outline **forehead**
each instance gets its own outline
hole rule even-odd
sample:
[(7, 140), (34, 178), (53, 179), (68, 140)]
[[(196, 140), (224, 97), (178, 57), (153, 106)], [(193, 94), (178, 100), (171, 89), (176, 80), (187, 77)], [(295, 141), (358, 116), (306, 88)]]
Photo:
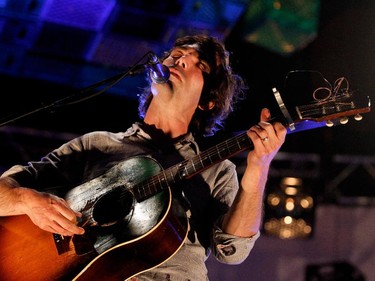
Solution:
[(192, 54), (199, 56), (199, 53), (196, 48), (189, 46), (177, 46), (179, 47), (175, 47), (170, 51), (173, 52), (181, 52), (185, 53)]

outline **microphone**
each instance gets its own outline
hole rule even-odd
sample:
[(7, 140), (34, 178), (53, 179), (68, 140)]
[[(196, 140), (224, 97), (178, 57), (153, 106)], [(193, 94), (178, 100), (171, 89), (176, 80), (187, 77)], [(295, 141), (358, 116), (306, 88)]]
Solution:
[(152, 82), (157, 84), (161, 84), (165, 83), (169, 80), (170, 74), (169, 68), (161, 63), (158, 57), (152, 52), (150, 52), (149, 57), (149, 59), (147, 63), (138, 65), (133, 68), (132, 69), (132, 70), (127, 73), (132, 76), (135, 75), (148, 71), (149, 76)]
[(155, 54), (151, 52), (150, 55), (150, 60), (146, 65), (146, 69), (148, 69), (150, 78), (151, 78), (152, 82), (156, 83), (157, 84), (162, 84), (168, 82), (169, 78), (170, 78), (170, 72), (168, 67), (161, 63), (159, 59)]

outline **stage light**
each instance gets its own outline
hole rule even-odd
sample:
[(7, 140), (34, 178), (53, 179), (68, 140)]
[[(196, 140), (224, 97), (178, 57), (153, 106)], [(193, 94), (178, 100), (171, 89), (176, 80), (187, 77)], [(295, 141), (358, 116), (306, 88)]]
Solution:
[(315, 205), (315, 201), (309, 187), (304, 184), (302, 178), (290, 177), (282, 177), (276, 186), (270, 188), (269, 192), (266, 192), (265, 203), (265, 210), (263, 222), (263, 232), (266, 234), (276, 236), (283, 239), (308, 238), (312, 236)]
[(256, 0), (251, 1), (243, 18), (242, 24), (239, 29), (245, 41), (261, 46), (282, 55), (289, 55), (305, 47), (317, 37), (320, 12), (320, 1), (316, 0), (292, 0), (286, 1), (276, 0), (272, 1)]

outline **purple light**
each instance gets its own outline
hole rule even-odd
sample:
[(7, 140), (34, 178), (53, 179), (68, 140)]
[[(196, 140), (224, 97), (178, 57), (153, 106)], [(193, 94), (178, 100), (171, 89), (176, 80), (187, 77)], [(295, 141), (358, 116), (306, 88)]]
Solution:
[(98, 0), (94, 1), (90, 0), (47, 0), (45, 4), (45, 8), (41, 16), (41, 18), (45, 21), (73, 27), (77, 27), (81, 29), (97, 31), (101, 30), (117, 2), (114, 0)]

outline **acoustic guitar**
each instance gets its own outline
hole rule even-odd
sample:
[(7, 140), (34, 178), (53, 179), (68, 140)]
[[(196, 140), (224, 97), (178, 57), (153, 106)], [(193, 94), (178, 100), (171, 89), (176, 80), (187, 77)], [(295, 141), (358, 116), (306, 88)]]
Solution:
[[(127, 159), (113, 167), (104, 174), (72, 189), (65, 198), (73, 209), (82, 212), (83, 215), (79, 223), (87, 231), (81, 236), (66, 237), (43, 231), (34, 225), (27, 216), (23, 215), (0, 218), (0, 281), (52, 281), (75, 280), (79, 281), (106, 280), (122, 281), (158, 266), (173, 256), (182, 246), (187, 236), (189, 225), (185, 209), (175, 202), (172, 190), (176, 183), (188, 179), (219, 162), (245, 150), (253, 149), (253, 145), (247, 134), (243, 132), (204, 151), (200, 154), (168, 168), (164, 170), (154, 158), (140, 156)], [(357, 120), (361, 119), (360, 114), (370, 112), (370, 98), (360, 99), (348, 91), (335, 94), (323, 99), (317, 99), (307, 104), (292, 106), (286, 104), (277, 90), (272, 89), (283, 120), (289, 133), (347, 122), (348, 116), (354, 116)]]

